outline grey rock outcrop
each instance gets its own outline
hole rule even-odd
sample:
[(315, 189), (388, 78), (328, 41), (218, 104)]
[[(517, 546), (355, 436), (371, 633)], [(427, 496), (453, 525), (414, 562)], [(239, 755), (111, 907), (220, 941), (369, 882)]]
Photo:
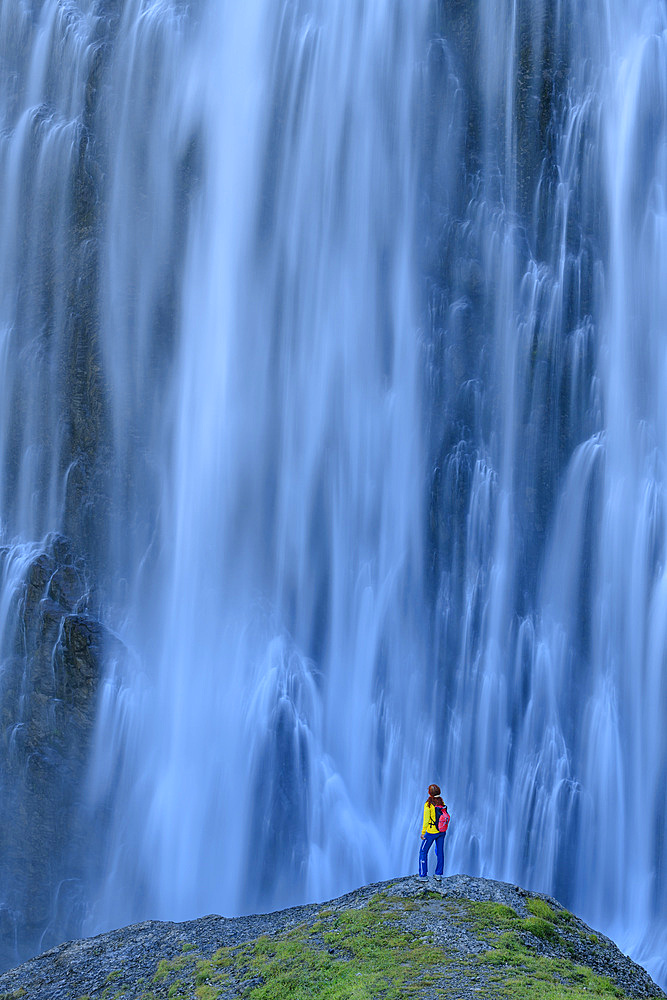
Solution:
[[(533, 894), (513, 885), (455, 874), (438, 883), (425, 885), (412, 876), (366, 886), (325, 904), (312, 904), (261, 915), (232, 918), (209, 916), (179, 924), (150, 921), (83, 940), (64, 944), (0, 976), (0, 996), (28, 996), (33, 1000), (74, 1000), (81, 997), (98, 998), (117, 996), (132, 1000), (194, 994), (194, 985), (188, 993), (187, 975), (206, 975), (210, 959), (220, 948), (239, 949), (264, 935), (276, 939), (305, 928), (305, 936), (318, 948), (316, 924), (341, 919), (349, 923), (350, 912), (374, 906), (378, 927), (387, 918), (398, 919), (400, 932), (422, 942), (428, 939), (442, 954), (446, 969), (448, 995), (466, 1000), (486, 995), (484, 954), (502, 931), (486, 918), (483, 930), (471, 914), (476, 903), (501, 905), (502, 914), (513, 913), (529, 954), (554, 959), (588, 970), (592, 975), (606, 977), (617, 996), (636, 997), (666, 996), (642, 968), (623, 955), (611, 940), (595, 932), (549, 897)], [(532, 933), (527, 918), (536, 899), (544, 901), (552, 912), (559, 931), (541, 936), (538, 923)], [(212, 984), (208, 995), (227, 1000), (247, 994), (248, 984), (235, 983), (232, 974), (223, 985)]]

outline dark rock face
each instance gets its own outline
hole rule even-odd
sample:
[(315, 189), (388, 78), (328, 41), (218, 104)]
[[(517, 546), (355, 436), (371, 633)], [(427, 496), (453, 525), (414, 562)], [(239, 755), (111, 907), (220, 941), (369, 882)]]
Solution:
[(6, 615), (0, 683), (0, 782), (5, 820), (0, 827), (0, 963), (4, 968), (67, 933), (78, 934), (79, 920), (76, 898), (93, 841), (85, 816), (85, 776), (95, 717), (98, 687), (105, 650), (117, 641), (89, 611), (90, 596), (85, 564), (74, 556), (69, 540), (60, 535), (50, 535), (41, 549), (18, 551), (7, 547), (0, 550), (0, 565), (6, 587), (12, 591), (11, 607)]
[[(33, 1000), (74, 1000), (83, 996), (119, 995), (129, 1000), (188, 994), (179, 977), (190, 961), (194, 966), (223, 947), (233, 949), (256, 940), (261, 935), (280, 938), (299, 927), (309, 928), (322, 919), (334, 920), (351, 911), (362, 910), (379, 897), (386, 912), (400, 919), (401, 930), (424, 941), (425, 934), (442, 953), (447, 965), (449, 995), (464, 999), (493, 994), (482, 990), (484, 979), (483, 956), (501, 929), (487, 924), (481, 934), (479, 924), (464, 915), (472, 902), (508, 906), (519, 922), (530, 914), (530, 903), (543, 899), (559, 923), (559, 934), (542, 937), (526, 933), (532, 953), (558, 959), (561, 952), (596, 975), (608, 977), (621, 997), (665, 996), (643, 969), (621, 953), (612, 941), (596, 933), (550, 898), (529, 893), (517, 886), (457, 874), (428, 886), (411, 877), (365, 886), (325, 905), (312, 904), (266, 914), (234, 918), (211, 916), (179, 924), (149, 921), (84, 940), (64, 944), (0, 976), (0, 996), (27, 995)], [(247, 994), (247, 982), (238, 988), (230, 978), (221, 992), (213, 986), (210, 993), (227, 999)], [(160, 963), (171, 964), (173, 980), (157, 971)]]
[[(92, 579), (112, 602), (114, 586), (136, 549), (144, 552), (155, 528), (151, 493), (157, 478), (141, 451), (141, 414), (135, 415), (130, 432), (137, 442), (136, 466), (121, 470), (113, 448), (108, 385), (101, 347), (102, 250), (112, 168), (109, 144), (115, 126), (110, 76), (124, 0), (97, 0), (84, 20), (77, 4), (57, 5), (51, 51), (43, 53), (44, 79), (39, 102), (29, 109), (22, 106), (42, 4), (14, 19), (22, 30), (2, 46), (3, 124), (21, 180), (7, 197), (16, 201), (15, 306), (3, 320), (7, 327), (7, 420), (0, 502), (3, 532), (29, 541), (0, 547), (0, 785), (5, 821), (0, 827), (0, 969), (81, 930), (79, 888), (99, 841), (86, 818), (85, 778), (95, 717), (102, 659), (116, 640), (95, 616), (98, 602), (91, 594)], [(175, 211), (178, 248), (183, 245), (197, 156), (194, 138), (183, 165)], [(178, 308), (171, 290), (156, 322), (155, 354), (166, 366)], [(180, 285), (171, 271), (182, 264), (171, 258), (164, 284), (168, 290)], [(22, 474), (31, 448), (37, 456), (34, 476)], [(24, 143), (16, 125), (24, 111), (29, 122)], [(53, 131), (62, 131), (66, 122), (68, 141), (54, 141)], [(74, 70), (71, 94), (63, 84), (65, 73)], [(43, 533), (56, 525), (61, 532), (38, 542)], [(31, 517), (23, 517), (26, 493), (30, 496)], [(80, 50), (73, 54), (70, 42), (81, 39)]]

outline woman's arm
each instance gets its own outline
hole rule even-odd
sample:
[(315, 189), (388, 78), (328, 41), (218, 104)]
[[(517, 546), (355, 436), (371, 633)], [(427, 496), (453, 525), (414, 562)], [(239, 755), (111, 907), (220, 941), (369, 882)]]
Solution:
[(423, 824), (421, 834), (422, 840), (425, 836), (430, 820), (431, 820), (430, 809), (428, 802), (427, 801), (424, 805)]

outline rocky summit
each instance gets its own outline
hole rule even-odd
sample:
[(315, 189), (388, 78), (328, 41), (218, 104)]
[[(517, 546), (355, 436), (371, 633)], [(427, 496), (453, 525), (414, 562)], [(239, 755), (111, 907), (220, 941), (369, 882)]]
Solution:
[(266, 914), (228, 918), (213, 915), (182, 923), (149, 921), (87, 939), (66, 943), (0, 976), (0, 1000), (179, 1000), (232, 1000), (277, 1000), (282, 997), (380, 1000), (489, 997), (552, 1000), (598, 997), (659, 997), (666, 996), (643, 969), (621, 953), (611, 940), (587, 926), (552, 898), (493, 880), (456, 875), (438, 881), (406, 877), (363, 887), (325, 904), (309, 904)]

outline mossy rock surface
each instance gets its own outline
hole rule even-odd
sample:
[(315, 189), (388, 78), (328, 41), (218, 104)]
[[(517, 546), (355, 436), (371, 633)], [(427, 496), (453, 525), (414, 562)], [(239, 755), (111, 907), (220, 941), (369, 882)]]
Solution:
[(210, 916), (180, 924), (151, 921), (64, 945), (0, 976), (0, 996), (20, 996), (23, 988), (33, 1000), (121, 1000), (233, 1000), (281, 1000), (285, 998), (343, 1000), (381, 1000), (488, 997), (545, 1000), (665, 996), (643, 969), (624, 956), (610, 940), (592, 930), (553, 900), (504, 883), (465, 876), (450, 876), (441, 883), (422, 883), (412, 876), (364, 887), (326, 904), (313, 904), (262, 915), (233, 918)]

